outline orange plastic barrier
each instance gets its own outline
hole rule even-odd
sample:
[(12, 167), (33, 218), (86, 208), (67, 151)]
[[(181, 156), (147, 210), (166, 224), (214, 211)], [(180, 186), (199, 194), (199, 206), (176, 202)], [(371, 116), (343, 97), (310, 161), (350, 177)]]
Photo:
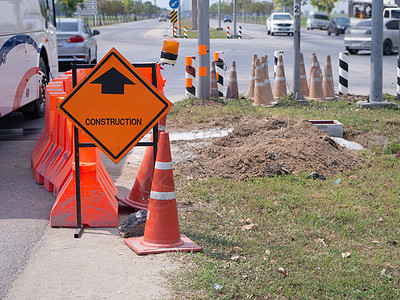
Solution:
[(145, 229), (143, 237), (138, 237), (125, 239), (125, 243), (139, 255), (143, 254), (158, 253), (177, 251), (199, 251), (202, 249), (186, 236), (180, 233), (175, 191), (172, 166), (169, 136), (168, 132), (160, 132), (159, 148), (155, 165), (152, 185)]
[[(90, 148), (80, 148), (80, 184), (81, 196), (82, 224), (92, 227), (113, 227), (117, 225), (118, 211), (118, 203), (115, 198), (116, 190), (115, 185), (111, 184), (109, 176), (104, 174), (105, 169), (100, 159), (100, 149), (93, 147)], [(74, 162), (71, 167), (71, 173), (59, 193), (50, 215), (50, 225), (56, 227), (77, 227), (76, 202), (76, 178)], [(79, 138), (80, 143), (90, 142), (90, 140), (81, 132)]]
[[(36, 182), (43, 185), (49, 191), (53, 191), (56, 201), (50, 215), (51, 226), (68, 227), (77, 227), (76, 210), (76, 178), (74, 162), (74, 134), (73, 125), (56, 108), (65, 96), (72, 91), (72, 72), (68, 70), (65, 74), (55, 79), (46, 88), (46, 106), (45, 127), (32, 153), (31, 162)], [(80, 165), (82, 224), (92, 227), (112, 227), (117, 225), (118, 209), (118, 202), (115, 197), (118, 191), (101, 161), (100, 149), (93, 147), (81, 147), (79, 151)], [(165, 82), (160, 73), (161, 66), (157, 65), (155, 75), (153, 69), (146, 66), (137, 68), (151, 82), (154, 74), (157, 79), (157, 87), (162, 93)], [(77, 79), (78, 83), (86, 77), (91, 69), (77, 69)], [(79, 143), (92, 143), (85, 134), (79, 133)], [(165, 130), (165, 117), (159, 123), (159, 131)], [(150, 193), (153, 170), (152, 166), (148, 187), (148, 193)], [(150, 156), (153, 164), (154, 156)]]

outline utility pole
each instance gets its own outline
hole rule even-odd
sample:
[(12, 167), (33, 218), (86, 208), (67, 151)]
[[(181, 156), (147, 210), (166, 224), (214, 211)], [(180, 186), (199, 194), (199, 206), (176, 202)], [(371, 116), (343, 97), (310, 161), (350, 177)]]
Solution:
[(181, 10), (182, 2), (180, 2), (178, 9), (178, 35), (180, 38), (181, 34), (181, 25), (182, 27), (181, 20)]
[(219, 25), (217, 29), (220, 30), (222, 30), (221, 23), (221, 0), (219, 0), (218, 3), (218, 15)]
[(198, 28), (197, 19), (198, 15), (197, 8), (197, 0), (192, 0), (192, 28), (193, 30), (197, 30)]
[(198, 8), (199, 12), (198, 37), (198, 63), (199, 61), (198, 70), (198, 90), (197, 97), (200, 99), (210, 99), (210, 78), (209, 74), (210, 58), (209, 48), (210, 48), (210, 37), (209, 20), (209, 0), (200, 0)]
[(237, 27), (236, 24), (236, 0), (233, 0), (233, 36), (236, 37), (237, 37), (236, 28)]
[(370, 92), (369, 101), (361, 101), (357, 102), (357, 106), (361, 108), (370, 108), (386, 106), (398, 106), (394, 103), (383, 101), (382, 84), (383, 78), (383, 66), (382, 62), (383, 50), (383, 1), (372, 1), (372, 14), (371, 43), (372, 41), (370, 60), (371, 58), (370, 77)]
[(303, 98), (300, 88), (300, 25), (301, 5), (300, 0), (294, 0), (294, 10), (293, 8), (294, 16), (294, 31), (293, 35), (294, 57), (294, 62), (293, 83), (293, 92), (296, 100), (302, 100)]

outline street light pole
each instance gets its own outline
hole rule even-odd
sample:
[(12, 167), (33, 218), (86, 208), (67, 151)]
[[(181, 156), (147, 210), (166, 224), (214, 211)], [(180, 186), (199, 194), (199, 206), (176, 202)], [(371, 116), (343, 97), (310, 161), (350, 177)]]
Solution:
[(210, 58), (209, 47), (210, 49), (209, 24), (209, 0), (201, 0), (198, 7), (199, 11), (198, 42), (198, 57), (199, 61), (198, 70), (198, 90), (197, 97), (200, 99), (210, 99), (210, 78), (209, 74)]
[(219, 0), (218, 3), (218, 18), (219, 22), (218, 25), (219, 23), (218, 29), (222, 30), (221, 23), (221, 0)]
[(294, 0), (294, 31), (293, 35), (294, 57), (294, 61), (293, 84), (293, 92), (296, 100), (302, 100), (303, 98), (300, 88), (300, 25), (301, 5), (300, 0)]
[(372, 13), (371, 36), (371, 51), (370, 84), (370, 92), (369, 101), (361, 101), (357, 102), (357, 106), (361, 108), (388, 107), (397, 107), (397, 104), (393, 103), (394, 102), (383, 101), (383, 87), (383, 66), (382, 62), (383, 50), (383, 1), (372, 1)]
[(237, 37), (236, 28), (237, 27), (236, 24), (236, 0), (233, 0), (233, 36), (236, 37)]

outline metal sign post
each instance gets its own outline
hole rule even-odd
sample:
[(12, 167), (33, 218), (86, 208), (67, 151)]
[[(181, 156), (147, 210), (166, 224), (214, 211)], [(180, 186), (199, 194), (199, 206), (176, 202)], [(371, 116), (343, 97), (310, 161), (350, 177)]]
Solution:
[(302, 96), (300, 88), (300, 23), (301, 5), (300, 0), (295, 0), (294, 3), (294, 31), (293, 35), (294, 41), (293, 46), (294, 44), (294, 61), (293, 84), (293, 92), (296, 100), (303, 100), (303, 96)]

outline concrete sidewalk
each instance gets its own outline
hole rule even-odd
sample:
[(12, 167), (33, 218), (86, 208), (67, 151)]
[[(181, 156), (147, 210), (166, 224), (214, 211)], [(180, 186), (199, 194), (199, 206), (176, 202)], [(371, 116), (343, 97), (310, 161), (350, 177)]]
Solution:
[[(30, 206), (24, 219), (35, 217), (33, 212), (40, 203), (47, 203), (45, 207), (41, 209), (41, 218), (38, 226), (42, 230), (31, 228), (26, 222), (37, 222), (33, 220), (23, 220), (16, 216), (14, 221), (10, 219), (16, 214), (11, 214), (3, 221), (15, 223), (14, 230), (8, 226), (4, 228), (13, 230), (14, 239), (17, 243), (11, 243), (12, 249), (5, 249), (2, 255), (7, 255), (6, 259), (11, 259), (10, 264), (5, 264), (12, 273), (1, 275), (10, 277), (3, 286), (3, 295), (5, 299), (111, 299), (165, 299), (169, 297), (166, 278), (160, 273), (176, 270), (177, 266), (170, 260), (168, 254), (139, 256), (125, 245), (116, 228), (93, 228), (85, 229), (81, 239), (74, 239), (75, 228), (51, 228), (49, 224), (50, 211), (55, 198), (41, 186), (35, 183), (30, 165), (30, 154), (35, 141), (31, 139), (26, 146), (19, 150), (22, 161), (7, 162), (12, 167), (16, 164), (25, 171), (26, 176), (16, 175), (11, 171), (4, 175), (12, 178), (16, 177), (19, 189), (8, 187), (12, 192), (18, 194), (22, 192), (29, 200), (22, 201)], [(117, 166), (103, 155), (103, 161), (108, 171), (119, 191), (128, 194), (133, 184), (145, 147), (137, 147), (120, 162)], [(119, 208), (119, 224), (134, 210), (121, 204)], [(10, 199), (16, 198), (21, 203), (21, 196), (9, 196)], [(17, 148), (21, 148), (21, 142), (13, 142)], [(21, 206), (13, 205), (17, 211), (21, 211)], [(3, 205), (10, 204), (10, 200), (2, 201)], [(10, 154), (15, 153), (16, 149), (10, 148)], [(39, 198), (44, 197), (48, 199), (44, 201)], [(27, 186), (31, 191), (24, 190)], [(3, 150), (2, 155), (7, 155)], [(11, 283), (12, 287), (7, 291)]]

